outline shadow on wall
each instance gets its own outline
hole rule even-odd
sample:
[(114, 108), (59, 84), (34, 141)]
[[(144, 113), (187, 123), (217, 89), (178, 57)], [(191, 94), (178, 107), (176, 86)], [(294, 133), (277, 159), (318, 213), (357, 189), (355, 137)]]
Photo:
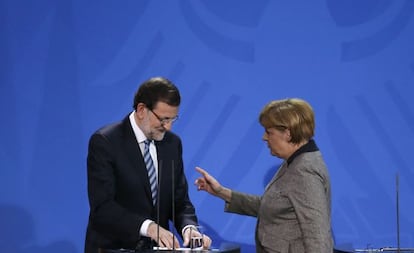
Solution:
[(263, 189), (267, 188), (266, 187), (272, 179), (277, 172), (280, 167), (281, 167), (282, 163), (279, 164), (275, 166), (270, 167), (267, 171), (263, 179)]
[(19, 253), (57, 253), (55, 252), (64, 253), (76, 253), (77, 251), (75, 245), (68, 241), (56, 241), (44, 246), (37, 245), (36, 241), (35, 228), (33, 218), (25, 209), (15, 205), (0, 204), (0, 252)]

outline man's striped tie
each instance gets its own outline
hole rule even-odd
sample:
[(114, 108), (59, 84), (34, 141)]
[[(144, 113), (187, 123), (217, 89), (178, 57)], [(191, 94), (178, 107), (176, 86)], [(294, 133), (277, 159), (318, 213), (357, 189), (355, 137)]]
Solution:
[(148, 176), (150, 183), (152, 196), (153, 204), (155, 205), (157, 198), (157, 179), (156, 172), (153, 161), (150, 154), (149, 149), (149, 148), (151, 141), (147, 139), (144, 143), (145, 143), (144, 154), (144, 159), (148, 172)]

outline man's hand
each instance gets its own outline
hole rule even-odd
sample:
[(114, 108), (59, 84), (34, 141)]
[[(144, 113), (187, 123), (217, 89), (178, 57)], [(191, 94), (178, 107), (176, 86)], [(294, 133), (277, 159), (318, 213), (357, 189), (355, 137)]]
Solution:
[[(158, 225), (154, 222), (153, 222), (149, 225), (147, 233), (150, 238), (159, 244), (158, 246), (161, 247), (165, 247), (170, 249), (174, 248), (178, 248), (180, 247), (179, 243), (177, 239), (170, 231), (163, 228), (163, 227), (159, 226), (159, 233), (157, 230)], [(159, 240), (158, 237), (158, 232), (159, 234)]]
[(190, 238), (194, 238), (198, 237), (198, 238), (202, 237), (203, 247), (203, 249), (209, 249), (211, 245), (212, 241), (207, 235), (203, 234), (202, 234), (196, 229), (192, 228), (188, 228), (184, 231), (183, 238), (183, 246), (186, 247), (189, 245), (190, 239)]

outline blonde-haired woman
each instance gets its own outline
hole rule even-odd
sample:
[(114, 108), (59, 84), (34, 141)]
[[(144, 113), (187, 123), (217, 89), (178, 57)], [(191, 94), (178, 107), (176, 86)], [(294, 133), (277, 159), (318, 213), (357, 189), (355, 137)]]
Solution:
[(266, 142), (271, 154), (284, 160), (282, 164), (268, 184), (262, 196), (247, 194), (232, 190), (223, 186), (205, 170), (199, 167), (195, 168), (201, 175), (195, 182), (199, 190), (203, 190), (225, 201), (225, 211), (228, 212), (257, 217), (257, 221), (255, 239), (257, 252), (302, 253), (333, 253), (333, 242), (331, 230), (331, 198), (330, 181), (325, 162), (313, 138), (315, 125), (313, 109), (308, 102), (298, 98), (285, 99), (272, 101), (265, 106), (261, 112), (259, 118), (260, 123), (264, 128), (263, 140)]

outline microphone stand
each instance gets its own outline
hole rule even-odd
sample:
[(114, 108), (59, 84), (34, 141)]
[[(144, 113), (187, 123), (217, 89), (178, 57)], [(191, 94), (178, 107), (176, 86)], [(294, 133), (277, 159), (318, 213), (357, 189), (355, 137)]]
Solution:
[[(172, 160), (172, 177), (171, 175), (172, 181), (172, 220), (173, 228), (175, 228), (175, 194), (174, 190), (175, 190), (174, 170), (174, 160)], [(175, 251), (175, 243), (174, 245), (175, 237), (175, 233), (173, 233), (173, 251)]]
[(399, 176), (397, 171), (396, 178), (396, 209), (397, 227), (397, 252), (400, 253), (400, 224), (399, 219), (400, 221), (399, 214)]
[(159, 229), (160, 223), (160, 194), (161, 196), (160, 184), (161, 180), (162, 160), (160, 160), (159, 164), (158, 173), (157, 188), (158, 186), (157, 198), (156, 203), (157, 207), (157, 253), (159, 250), (160, 246), (159, 242), (160, 238), (159, 239), (160, 227)]

